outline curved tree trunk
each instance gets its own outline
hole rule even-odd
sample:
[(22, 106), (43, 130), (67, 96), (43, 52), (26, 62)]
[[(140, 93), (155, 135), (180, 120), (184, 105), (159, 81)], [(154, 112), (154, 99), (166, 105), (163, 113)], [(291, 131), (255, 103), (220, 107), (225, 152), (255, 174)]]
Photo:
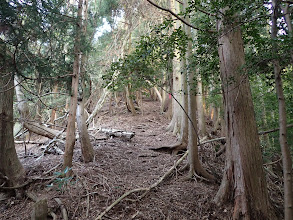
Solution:
[(227, 138), (225, 171), (220, 188), (215, 198), (215, 203), (219, 205), (226, 200), (230, 199), (234, 200), (234, 208), (233, 219), (277, 219), (269, 201), (263, 166), (262, 156), (254, 113), (253, 103), (248, 78), (245, 74), (241, 74), (240, 68), (245, 62), (244, 48), (240, 28), (235, 24), (231, 25), (231, 17), (228, 23), (223, 17), (218, 26), (220, 36), (218, 40), (218, 49), (220, 60), (220, 68), (222, 83), (222, 87), (224, 99), (225, 115)]
[(1, 45), (0, 50), (0, 64), (1, 68), (0, 71), (0, 90), (1, 88), (0, 97), (0, 173), (1, 173), (8, 178), (9, 184), (11, 186), (15, 186), (23, 182), (25, 176), (25, 172), (17, 156), (14, 143), (13, 128), (13, 97), (14, 93), (13, 84), (13, 77), (11, 74), (7, 74), (5, 67), (9, 61), (6, 60), (6, 47)]
[(105, 101), (110, 92), (107, 88), (108, 88), (108, 85), (105, 89), (104, 87), (102, 94), (100, 98), (96, 104), (94, 109), (91, 114), (88, 118), (86, 122), (87, 126), (88, 125), (92, 122), (94, 118), (97, 114), (101, 108), (102, 108)]

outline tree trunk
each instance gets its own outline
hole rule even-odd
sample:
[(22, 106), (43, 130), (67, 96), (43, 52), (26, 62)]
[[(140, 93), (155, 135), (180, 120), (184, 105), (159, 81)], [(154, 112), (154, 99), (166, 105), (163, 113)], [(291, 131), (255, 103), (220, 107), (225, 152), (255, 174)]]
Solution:
[(207, 134), (206, 127), (206, 123), (204, 111), (203, 100), (203, 92), (201, 74), (199, 73), (197, 73), (197, 89), (196, 100), (197, 108), (198, 122), (199, 136), (201, 139), (205, 137)]
[[(87, 128), (86, 122), (86, 118), (84, 112), (84, 102), (85, 80), (85, 71), (86, 55), (82, 53), (81, 57), (80, 72), (80, 91), (79, 98), (77, 106), (77, 115), (76, 117), (79, 134), (79, 138), (81, 145), (81, 147), (83, 158), (86, 163), (89, 162), (93, 161), (94, 157), (94, 152), (93, 147), (90, 141), (90, 139)], [(85, 37), (86, 35), (87, 29), (86, 27), (87, 23), (88, 1), (89, 0), (84, 0), (83, 27), (83, 33)]]
[(130, 89), (130, 85), (128, 84), (125, 89), (126, 91), (126, 102), (127, 106), (131, 112), (134, 117), (136, 115), (136, 111), (134, 105), (132, 95)]
[(14, 186), (19, 184), (23, 182), (25, 176), (25, 172), (17, 156), (14, 143), (13, 128), (13, 97), (14, 91), (13, 86), (13, 75), (9, 74), (5, 67), (10, 64), (6, 57), (6, 47), (2, 45), (0, 47), (0, 67), (1, 65), (0, 74), (0, 90), (1, 88), (0, 97), (0, 172), (8, 178), (8, 182), (10, 186)]
[[(72, 81), (71, 96), (70, 103), (68, 120), (66, 134), (65, 152), (64, 155), (63, 169), (67, 168), (66, 167), (70, 168), (72, 167), (72, 163), (73, 153), (75, 142), (76, 137), (75, 136), (75, 124), (77, 105), (78, 86), (80, 71), (81, 53), (80, 48), (82, 20), (82, 10), (83, 0), (79, 0), (78, 7), (78, 14), (77, 27), (75, 39), (74, 52), (74, 57), (73, 72)], [(69, 175), (73, 174), (71, 170), (68, 174)]]
[(102, 94), (100, 98), (96, 104), (94, 109), (91, 114), (88, 118), (86, 122), (88, 126), (91, 122), (92, 122), (94, 118), (102, 107), (103, 107), (103, 105), (107, 97), (110, 92), (108, 89), (109, 84), (106, 88), (103, 89)]
[[(186, 76), (187, 84), (187, 91), (188, 113), (189, 117), (188, 124), (188, 146), (189, 152), (188, 156), (189, 162), (189, 177), (191, 178), (195, 173), (205, 178), (210, 180), (214, 180), (214, 177), (205, 170), (202, 166), (198, 156), (198, 136), (196, 116), (196, 109), (197, 111), (196, 103), (196, 99), (195, 95), (192, 91), (192, 88), (194, 76), (194, 72), (190, 70), (190, 60), (192, 56), (192, 42), (189, 40), (188, 44), (186, 56), (186, 63), (187, 69), (186, 73), (187, 77)], [(186, 35), (191, 39), (192, 37), (191, 32), (191, 28), (184, 24)], [(184, 9), (185, 11), (188, 5), (188, 0), (184, 0), (183, 4)], [(186, 20), (190, 24), (190, 19), (187, 15)]]
[(215, 202), (218, 206), (226, 200), (230, 199), (234, 200), (234, 208), (233, 219), (276, 219), (272, 208), (269, 201), (263, 166), (262, 156), (254, 113), (253, 103), (248, 78), (245, 74), (241, 74), (241, 66), (245, 63), (243, 42), (239, 26), (232, 24), (231, 19), (228, 21), (223, 18), (218, 24), (218, 28), (220, 36), (218, 40), (218, 49), (220, 60), (220, 68), (222, 84), (225, 112), (226, 129), (227, 135), (226, 157), (225, 170), (221, 185), (215, 198)]
[(40, 99), (42, 91), (42, 86), (41, 75), (39, 72), (37, 75), (36, 88), (38, 96), (38, 99), (36, 105), (36, 110), (35, 121), (40, 122), (42, 121), (41, 104), (41, 100)]
[[(292, 8), (291, 11), (289, 5), (291, 3), (287, 2), (284, 7), (282, 7), (283, 12), (285, 21), (287, 25), (289, 36), (291, 39), (292, 41), (293, 39), (293, 33), (291, 17), (290, 16), (292, 12)], [(291, 59), (291, 63), (293, 66), (293, 49), (290, 50)]]
[[(55, 109), (52, 109), (51, 112), (50, 123), (53, 125), (52, 128), (55, 129), (55, 121), (57, 117), (57, 114)], [(53, 89), (53, 98), (56, 99), (57, 95), (56, 93), (58, 92), (58, 85), (56, 82)]]
[(89, 162), (93, 161), (94, 156), (94, 152), (92, 144), (91, 144), (87, 128), (86, 123), (86, 121), (84, 113), (84, 107), (83, 102), (81, 99), (78, 103), (77, 108), (77, 115), (76, 117), (79, 134), (79, 138), (81, 145), (81, 147), (83, 158), (86, 163)]
[[(284, 184), (284, 206), (285, 220), (293, 220), (293, 200), (292, 177), (292, 160), (289, 146), (287, 140), (287, 125), (286, 110), (285, 99), (283, 91), (283, 86), (281, 76), (281, 69), (280, 64), (277, 58), (273, 60), (276, 89), (277, 96), (278, 100), (279, 110), (279, 127), (280, 129), (279, 134), (279, 138), (282, 155), (283, 170)], [(278, 30), (277, 25), (279, 3), (278, 0), (273, 0), (272, 3), (273, 11), (271, 16), (272, 20), (271, 34), (272, 40), (277, 40), (277, 34)], [(273, 43), (273, 55), (276, 56), (278, 55), (278, 50), (277, 45)]]
[[(172, 89), (172, 93), (174, 97), (172, 100), (172, 118), (170, 123), (167, 127), (167, 130), (172, 132), (176, 134), (181, 131), (179, 129), (181, 126), (181, 118), (183, 113), (181, 108), (179, 104), (177, 102), (178, 100), (181, 104), (182, 99), (181, 90), (181, 83), (180, 64), (179, 57), (176, 56), (173, 60), (173, 70), (172, 74), (173, 78)], [(170, 6), (171, 10), (177, 12), (175, 13), (180, 13), (179, 4), (179, 3), (174, 0), (170, 0)], [(181, 23), (180, 21), (176, 20), (176, 28), (180, 27)], [(175, 54), (179, 54), (177, 52), (176, 50)], [(173, 100), (177, 98), (177, 101)]]

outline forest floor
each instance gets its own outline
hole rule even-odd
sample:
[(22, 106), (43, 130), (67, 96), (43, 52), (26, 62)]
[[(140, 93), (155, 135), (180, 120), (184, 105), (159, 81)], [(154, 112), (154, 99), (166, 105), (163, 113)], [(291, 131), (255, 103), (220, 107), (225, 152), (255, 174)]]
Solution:
[[(58, 217), (57, 219), (63, 219), (60, 208), (55, 198), (59, 198), (68, 212), (68, 219), (95, 220), (105, 209), (126, 192), (138, 188), (150, 186), (159, 180), (174, 164), (182, 155), (172, 155), (167, 153), (154, 151), (149, 149), (175, 144), (177, 138), (165, 129), (169, 121), (160, 111), (158, 102), (143, 100), (143, 114), (132, 116), (122, 104), (114, 108), (111, 115), (107, 105), (100, 111), (99, 115), (95, 120), (95, 127), (110, 128), (135, 132), (135, 136), (131, 140), (127, 140), (115, 137), (103, 139), (105, 136), (96, 129), (91, 129), (90, 133), (95, 152), (95, 157), (94, 161), (86, 164), (82, 161), (80, 145), (76, 142), (73, 161), (73, 170), (75, 174), (74, 179), (56, 179), (56, 172), (61, 170), (63, 156), (56, 154), (42, 154), (41, 144), (27, 144), (27, 156), (25, 153), (23, 144), (16, 144), (17, 151), (23, 165), (27, 172), (28, 178), (35, 179), (27, 185), (25, 189), (35, 194), (39, 198), (43, 197), (47, 198), (48, 206)], [(172, 174), (143, 197), (144, 191), (132, 193), (106, 213), (102, 219), (116, 219), (123, 220), (133, 219), (158, 220), (162, 219), (175, 220), (193, 219), (197, 220), (212, 219), (230, 219), (232, 210), (231, 205), (216, 207), (212, 201), (218, 190), (224, 164), (224, 155), (215, 157), (215, 149), (219, 143), (210, 143), (199, 148), (199, 155), (204, 167), (218, 179), (218, 183), (211, 183), (198, 179), (187, 179), (187, 171), (179, 171), (187, 163), (186, 159), (176, 168)], [(34, 202), (27, 197), (23, 198), (10, 197), (0, 202), (0, 219), (29, 219)], [(48, 143), (48, 139), (33, 137), (34, 142)], [(65, 146), (59, 146), (63, 151)]]

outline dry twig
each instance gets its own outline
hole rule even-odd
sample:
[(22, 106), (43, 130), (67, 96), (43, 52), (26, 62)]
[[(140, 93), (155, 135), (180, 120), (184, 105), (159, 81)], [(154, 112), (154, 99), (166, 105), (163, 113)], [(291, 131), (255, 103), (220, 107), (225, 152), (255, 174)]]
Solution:
[(120, 202), (125, 198), (131, 194), (137, 192), (145, 191), (145, 193), (139, 198), (142, 198), (150, 191), (154, 188), (158, 186), (163, 180), (167, 178), (178, 165), (187, 157), (188, 153), (188, 151), (186, 151), (184, 155), (178, 160), (176, 162), (160, 179), (149, 187), (147, 187), (137, 188), (124, 193), (123, 195), (116, 200), (109, 206), (106, 209), (106, 210), (101, 213), (96, 219), (97, 220), (102, 219), (103, 216), (108, 212), (116, 205)]

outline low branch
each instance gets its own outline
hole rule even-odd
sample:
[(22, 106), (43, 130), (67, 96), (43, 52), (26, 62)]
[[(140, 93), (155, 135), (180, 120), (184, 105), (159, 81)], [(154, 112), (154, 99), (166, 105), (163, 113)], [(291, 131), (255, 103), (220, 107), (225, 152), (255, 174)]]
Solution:
[[(262, 135), (263, 135), (274, 132), (278, 131), (280, 128), (277, 128), (269, 130), (265, 131), (262, 131), (257, 134)], [(293, 127), (293, 124), (289, 124), (288, 123), (287, 128), (289, 128)]]

